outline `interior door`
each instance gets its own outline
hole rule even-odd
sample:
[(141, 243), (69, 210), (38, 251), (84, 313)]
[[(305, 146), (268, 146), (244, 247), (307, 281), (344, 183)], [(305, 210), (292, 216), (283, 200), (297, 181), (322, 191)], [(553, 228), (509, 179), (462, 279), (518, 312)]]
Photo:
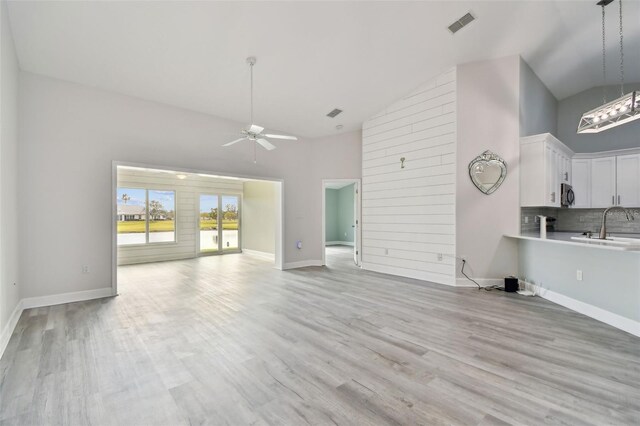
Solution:
[(360, 214), (361, 204), (359, 183), (357, 182), (353, 185), (354, 189), (354, 250), (353, 254), (354, 258), (354, 263), (359, 266), (361, 264), (360, 260), (361, 256), (361, 233)]

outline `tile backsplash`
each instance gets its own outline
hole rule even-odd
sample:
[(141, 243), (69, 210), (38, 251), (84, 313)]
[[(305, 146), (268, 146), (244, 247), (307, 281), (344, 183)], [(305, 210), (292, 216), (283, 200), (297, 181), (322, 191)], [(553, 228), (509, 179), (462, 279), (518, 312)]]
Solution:
[[(557, 221), (552, 224), (555, 231), (580, 232), (599, 232), (601, 224), (604, 209), (578, 209), (558, 208), (536, 207), (528, 207), (526, 208), (521, 208), (521, 232), (531, 232), (539, 230), (539, 226), (536, 222), (536, 215), (543, 215), (549, 217), (555, 217)], [(634, 217), (634, 221), (628, 221), (623, 212), (615, 210), (610, 212), (607, 219), (607, 231), (617, 233), (640, 233), (640, 208), (630, 209)]]

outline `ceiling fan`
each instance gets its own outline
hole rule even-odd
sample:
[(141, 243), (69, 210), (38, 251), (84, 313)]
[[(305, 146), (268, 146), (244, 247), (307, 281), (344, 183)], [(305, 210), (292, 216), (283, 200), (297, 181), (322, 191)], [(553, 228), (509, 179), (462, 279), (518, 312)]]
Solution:
[(298, 138), (294, 136), (274, 134), (262, 133), (264, 128), (253, 123), (253, 67), (256, 62), (256, 57), (248, 57), (246, 60), (250, 67), (251, 81), (251, 123), (249, 128), (241, 130), (242, 137), (221, 146), (225, 147), (230, 146), (244, 140), (249, 140), (254, 142), (254, 151), (257, 144), (268, 150), (273, 150), (277, 147), (270, 142), (265, 138), (289, 140), (298, 140)]

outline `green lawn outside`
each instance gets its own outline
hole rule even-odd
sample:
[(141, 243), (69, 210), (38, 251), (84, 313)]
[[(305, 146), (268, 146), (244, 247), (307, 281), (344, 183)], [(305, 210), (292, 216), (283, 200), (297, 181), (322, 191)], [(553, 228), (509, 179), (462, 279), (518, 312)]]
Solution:
[[(145, 221), (118, 221), (117, 225), (118, 229), (118, 233), (145, 233)], [(170, 220), (164, 221), (150, 221), (149, 226), (149, 231), (153, 232), (174, 231), (174, 221)], [(223, 230), (238, 230), (238, 225), (237, 221), (227, 221), (223, 220)], [(200, 221), (200, 230), (208, 230), (215, 229), (216, 225), (211, 223), (211, 221)]]

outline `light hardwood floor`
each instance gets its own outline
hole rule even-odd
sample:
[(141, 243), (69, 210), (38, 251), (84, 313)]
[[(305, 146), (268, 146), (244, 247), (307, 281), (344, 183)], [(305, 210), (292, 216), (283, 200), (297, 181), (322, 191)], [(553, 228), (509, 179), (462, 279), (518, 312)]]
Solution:
[(631, 424), (640, 424), (640, 339), (546, 301), (509, 294), (443, 286), (362, 271), (354, 267), (347, 248), (330, 248), (327, 268), (309, 268), (285, 272), (275, 270), (263, 260), (246, 255), (231, 255), (119, 268), (119, 297), (24, 311), (0, 365), (0, 424), (154, 425), (193, 424), (341, 424)]

